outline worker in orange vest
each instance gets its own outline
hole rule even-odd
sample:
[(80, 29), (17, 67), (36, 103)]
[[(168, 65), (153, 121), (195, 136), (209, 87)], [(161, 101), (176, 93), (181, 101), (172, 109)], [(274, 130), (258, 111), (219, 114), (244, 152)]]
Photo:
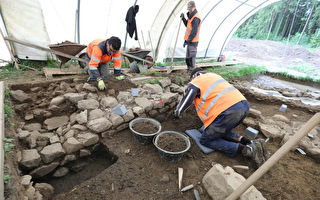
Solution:
[(183, 46), (184, 48), (187, 44), (186, 59), (187, 69), (188, 73), (192, 73), (191, 72), (195, 67), (196, 56), (197, 52), (197, 48), (199, 40), (199, 36), (201, 23), (201, 20), (197, 10), (196, 9), (195, 2), (193, 1), (189, 1), (187, 5), (188, 12), (187, 15), (188, 19), (185, 19), (183, 12), (180, 16), (181, 19), (184, 23), (186, 27), (186, 33), (185, 31), (184, 41), (185, 39)]
[(204, 130), (200, 139), (200, 143), (205, 146), (215, 150), (222, 151), (230, 157), (232, 157), (239, 153), (251, 158), (256, 163), (258, 167), (263, 164), (269, 155), (265, 146), (265, 141), (261, 139), (251, 141), (245, 137), (231, 130), (242, 122), (249, 112), (249, 105), (246, 99), (239, 91), (220, 76), (214, 73), (207, 73), (200, 68), (195, 68), (191, 73), (191, 82), (189, 83), (184, 95), (177, 107), (174, 113), (173, 117), (178, 118), (183, 111), (185, 111), (194, 101), (195, 108), (198, 115), (204, 125)]
[(109, 66), (108, 62), (113, 61), (114, 70), (114, 74), (118, 80), (124, 77), (121, 74), (121, 55), (120, 50), (121, 44), (121, 40), (117, 37), (112, 36), (111, 38), (107, 39), (97, 39), (93, 41), (87, 46), (86, 53), (86, 57), (88, 69), (89, 76), (88, 81), (97, 81), (99, 90), (105, 90), (105, 84), (103, 80), (109, 76)]

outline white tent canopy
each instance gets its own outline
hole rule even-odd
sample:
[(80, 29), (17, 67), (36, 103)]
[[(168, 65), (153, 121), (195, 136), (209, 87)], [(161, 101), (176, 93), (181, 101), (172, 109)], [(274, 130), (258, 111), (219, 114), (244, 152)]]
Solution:
[[(5, 29), (10, 37), (46, 47), (50, 44), (60, 43), (67, 40), (76, 42), (76, 13), (78, 4), (78, 0), (30, 0), (26, 1), (22, 0), (0, 0), (1, 12), (5, 25)], [(197, 57), (211, 57), (216, 58), (223, 53), (224, 48), (234, 33), (241, 24), (260, 9), (279, 0), (195, 0), (196, 6), (202, 20), (202, 24), (200, 32), (200, 38)], [(136, 16), (136, 20), (139, 40), (141, 47), (151, 50), (149, 35), (158, 61), (162, 62), (164, 58), (171, 57), (180, 21), (180, 13), (187, 13), (186, 6), (188, 0), (161, 0), (157, 1), (145, 0), (137, 0), (137, 5), (139, 5), (139, 11)], [(122, 41), (122, 46), (124, 45), (126, 30), (126, 24), (125, 19), (127, 11), (130, 7), (134, 5), (135, 0), (130, 1), (126, 0), (82, 0), (80, 3), (80, 44), (87, 44), (93, 40), (99, 38), (108, 38), (112, 36), (118, 36)], [(47, 52), (42, 52), (38, 50), (20, 45), (14, 43), (14, 51), (19, 58), (26, 59), (47, 60)], [(186, 49), (182, 47), (184, 40), (185, 26), (181, 25), (178, 38), (177, 47), (175, 53), (175, 58), (184, 58)], [(6, 60), (11, 60), (2, 39), (0, 42), (1, 47), (0, 58)], [(135, 47), (139, 47), (139, 43), (128, 36), (126, 46), (128, 48)], [(146, 47), (144, 47), (143, 38), (145, 42)]]

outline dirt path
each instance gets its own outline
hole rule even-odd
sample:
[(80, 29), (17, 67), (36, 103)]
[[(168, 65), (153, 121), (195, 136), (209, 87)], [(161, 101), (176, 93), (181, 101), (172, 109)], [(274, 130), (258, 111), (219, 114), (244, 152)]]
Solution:
[[(296, 66), (303, 66), (307, 72), (311, 66), (310, 74), (314, 75), (320, 79), (320, 50), (316, 50), (310, 51), (302, 46), (294, 45), (288, 45), (278, 42), (273, 41), (261, 40), (240, 39), (232, 38), (224, 50), (224, 54), (229, 58), (243, 61), (250, 65), (266, 66), (272, 71), (277, 71), (290, 68)], [(298, 73), (294, 68), (291, 72), (301, 76), (303, 76), (303, 73)]]

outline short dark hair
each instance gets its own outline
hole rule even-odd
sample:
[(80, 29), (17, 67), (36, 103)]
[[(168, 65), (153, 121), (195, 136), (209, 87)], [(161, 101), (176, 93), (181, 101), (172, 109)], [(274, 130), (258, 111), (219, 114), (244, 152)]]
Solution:
[(109, 45), (111, 45), (114, 50), (118, 51), (120, 49), (121, 45), (121, 41), (118, 37), (112, 36), (113, 37), (109, 38), (108, 43), (109, 41)]
[(190, 75), (190, 80), (192, 80), (192, 78), (197, 72), (206, 73), (202, 68), (198, 67), (198, 68), (193, 69)]

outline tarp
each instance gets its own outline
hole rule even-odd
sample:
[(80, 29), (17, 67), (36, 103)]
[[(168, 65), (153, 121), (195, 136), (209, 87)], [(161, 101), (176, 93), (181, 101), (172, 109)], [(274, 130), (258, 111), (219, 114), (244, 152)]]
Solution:
[[(0, 0), (1, 10), (2, 15), (4, 22), (9, 37), (12, 37), (17, 39), (26, 41), (42, 46), (49, 44), (49, 37), (45, 25), (41, 7), (38, 0), (30, 0), (26, 1), (22, 0), (17, 0), (13, 1), (7, 0)], [(31, 48), (16, 43), (13, 44), (15, 55), (18, 55), (18, 57), (24, 59), (41, 60), (47, 58), (47, 52), (42, 51)], [(5, 45), (3, 49), (6, 49)]]
[[(76, 41), (76, 13), (78, 0), (30, 0), (26, 1), (20, 0), (13, 1), (7, 0), (0, 0), (1, 11), (4, 16), (8, 33), (18, 39), (23, 39), (30, 42), (45, 45), (59, 43), (67, 40), (72, 41)], [(209, 57), (216, 58), (220, 55), (233, 34), (242, 23), (260, 9), (278, 0), (195, 0), (196, 7), (202, 19), (202, 24), (200, 32), (200, 38), (197, 57)], [(156, 1), (144, 0), (137, 0), (137, 4), (140, 8), (136, 16), (136, 19), (139, 41), (136, 41), (128, 36), (126, 46), (127, 48), (138, 47), (149, 49), (153, 48), (157, 57), (157, 61), (161, 62), (166, 58), (171, 57), (180, 21), (180, 17), (181, 12), (187, 13), (186, 5), (189, 0), (160, 0)], [(112, 36), (118, 36), (122, 41), (122, 46), (124, 45), (126, 30), (125, 16), (129, 7), (134, 5), (135, 0), (81, 0), (80, 5), (80, 44), (87, 44), (93, 40), (99, 38), (108, 38)], [(186, 49), (182, 47), (185, 28), (182, 23), (179, 33), (177, 47), (175, 53), (175, 58), (184, 58)], [(16, 48), (19, 57), (26, 56), (26, 52)], [(14, 18), (19, 20), (11, 19), (14, 12)]]

